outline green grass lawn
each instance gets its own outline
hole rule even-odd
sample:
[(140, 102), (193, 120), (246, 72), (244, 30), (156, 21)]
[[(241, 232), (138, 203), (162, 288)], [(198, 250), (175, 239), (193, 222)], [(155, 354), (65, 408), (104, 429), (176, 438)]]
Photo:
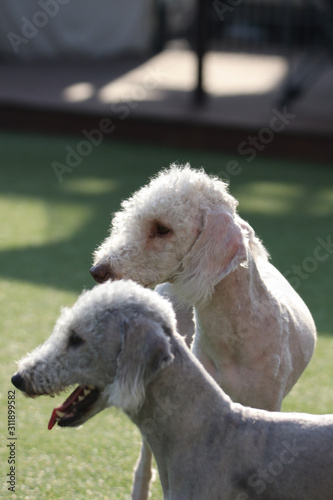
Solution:
[[(270, 251), (273, 263), (284, 273), (288, 274), (313, 313), (319, 333), (316, 353), (307, 370), (284, 402), (284, 411), (333, 412), (332, 363), (333, 341), (332, 272), (333, 254), (319, 261), (313, 257), (320, 241), (327, 241), (332, 231), (333, 201), (333, 170), (322, 165), (270, 160), (261, 157), (250, 163), (231, 155), (113, 142), (100, 144), (74, 170), (63, 175), (63, 182), (59, 182), (51, 166), (54, 161), (64, 163), (67, 145), (76, 148), (81, 137), (53, 137), (22, 134), (1, 133), (0, 208), (1, 217), (0, 242), (0, 315), (2, 320), (0, 361), (1, 391), (1, 409), (0, 430), (3, 437), (1, 451), (3, 498), (32, 499), (86, 498), (120, 500), (129, 499), (132, 471), (140, 446), (140, 436), (137, 430), (120, 411), (113, 409), (99, 414), (78, 430), (54, 428), (51, 432), (46, 429), (52, 410), (64, 397), (27, 399), (16, 391), (16, 460), (17, 472), (16, 494), (8, 494), (5, 475), (9, 472), (7, 440), (7, 392), (13, 389), (10, 379), (15, 370), (15, 361), (49, 337), (61, 306), (73, 304), (83, 287), (90, 288), (95, 285), (89, 274), (92, 251), (106, 235), (111, 213), (118, 208), (121, 200), (138, 188), (162, 167), (166, 167), (173, 161), (190, 161), (193, 167), (204, 167), (209, 174), (223, 172), (228, 161), (235, 159), (241, 163), (241, 173), (231, 178), (230, 191), (240, 200), (239, 213), (251, 223)], [(158, 500), (162, 498), (159, 481), (155, 481), (152, 498)], [(302, 280), (295, 274), (297, 266), (302, 274)]]

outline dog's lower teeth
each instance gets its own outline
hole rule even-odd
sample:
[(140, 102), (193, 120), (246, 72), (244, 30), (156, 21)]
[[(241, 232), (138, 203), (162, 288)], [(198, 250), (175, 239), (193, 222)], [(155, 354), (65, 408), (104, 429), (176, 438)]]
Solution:
[(65, 414), (65, 412), (57, 411), (56, 413), (57, 417), (62, 418)]
[(84, 400), (84, 396), (78, 396), (78, 402), (82, 402), (80, 401)]
[(85, 389), (84, 392), (84, 396), (86, 396), (91, 393), (91, 390), (89, 389)]

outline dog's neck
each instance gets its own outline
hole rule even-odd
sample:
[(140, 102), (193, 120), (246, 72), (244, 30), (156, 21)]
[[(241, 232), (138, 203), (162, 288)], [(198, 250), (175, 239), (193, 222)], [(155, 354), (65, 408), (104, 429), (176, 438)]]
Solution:
[(208, 302), (196, 305), (195, 309), (198, 327), (210, 333), (216, 331), (225, 332), (232, 331), (233, 335), (237, 334), (241, 322), (244, 315), (248, 319), (250, 313), (256, 309), (258, 303), (258, 299), (266, 293), (266, 288), (258, 270), (256, 262), (250, 254), (246, 268), (240, 265), (239, 267), (228, 275), (216, 285), (214, 292), (211, 298)]
[[(172, 350), (175, 357), (171, 364), (164, 368), (152, 382), (146, 387), (146, 397), (143, 405), (139, 412), (134, 415), (129, 415), (131, 419), (139, 428), (142, 434), (147, 441), (154, 455), (162, 477), (173, 454), (182, 448), (182, 439), (186, 448), (190, 439), (194, 442), (202, 431), (203, 426), (207, 425), (204, 420), (208, 407), (215, 409), (222, 427), (224, 416), (232, 414), (232, 402), (209, 376), (189, 350), (182, 339), (172, 337)], [(167, 478), (161, 477), (163, 489), (167, 488)]]
[[(195, 307), (196, 330), (192, 350), (210, 374), (232, 399), (246, 405), (251, 403), (250, 394), (248, 400), (243, 396), (248, 393), (244, 389), (246, 374), (241, 372), (244, 362), (244, 356), (249, 360), (257, 359), (258, 353), (257, 333), (264, 320), (268, 329), (274, 318), (265, 314), (269, 309), (270, 296), (266, 286), (259, 272), (256, 261), (250, 256), (247, 267), (240, 266), (218, 283), (210, 301)], [(257, 396), (261, 401), (261, 395)], [(259, 407), (263, 403), (259, 402)]]

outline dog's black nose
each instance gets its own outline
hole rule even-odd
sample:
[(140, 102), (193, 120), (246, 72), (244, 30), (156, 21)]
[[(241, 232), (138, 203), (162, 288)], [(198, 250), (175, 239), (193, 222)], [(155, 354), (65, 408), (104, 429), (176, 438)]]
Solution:
[(25, 383), (23, 378), (18, 371), (17, 373), (12, 376), (11, 381), (16, 388), (24, 392), (25, 390)]
[(95, 266), (91, 266), (90, 273), (95, 280), (99, 283), (103, 283), (109, 279), (113, 279), (114, 277), (113, 273), (112, 273), (109, 265), (107, 264), (99, 264)]

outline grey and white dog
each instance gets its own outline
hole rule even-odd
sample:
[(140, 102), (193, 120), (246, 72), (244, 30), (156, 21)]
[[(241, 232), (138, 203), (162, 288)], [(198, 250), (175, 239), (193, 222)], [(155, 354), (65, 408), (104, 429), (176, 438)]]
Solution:
[[(144, 286), (156, 289), (160, 294), (169, 298), (173, 303), (177, 318), (178, 332), (183, 335), (198, 360), (234, 402), (260, 409), (279, 411), (284, 398), (295, 384), (311, 359), (316, 341), (316, 328), (310, 312), (298, 294), (276, 268), (270, 263), (268, 253), (252, 227), (237, 214), (238, 201), (229, 193), (227, 185), (220, 179), (208, 175), (202, 170), (193, 169), (188, 165), (174, 165), (160, 173), (121, 204), (121, 208), (112, 217), (110, 233), (96, 250), (91, 274), (98, 283), (108, 280), (131, 279)], [(136, 466), (131, 500), (147, 500), (151, 473), (151, 453), (143, 440), (141, 455)]]
[(175, 315), (170, 303), (151, 290), (143, 288), (133, 282), (120, 280), (103, 284), (83, 293), (72, 308), (63, 310), (52, 334), (46, 342), (19, 362), (18, 370), (12, 379), (14, 385), (30, 397), (59, 392), (74, 384), (79, 385), (65, 402), (53, 411), (49, 426), (74, 427), (80, 425), (102, 410), (113, 405), (121, 408), (139, 428), (156, 458), (165, 500), (333, 500), (333, 415), (317, 416), (271, 412), (244, 407), (231, 401), (188, 349), (182, 337), (177, 333)]

